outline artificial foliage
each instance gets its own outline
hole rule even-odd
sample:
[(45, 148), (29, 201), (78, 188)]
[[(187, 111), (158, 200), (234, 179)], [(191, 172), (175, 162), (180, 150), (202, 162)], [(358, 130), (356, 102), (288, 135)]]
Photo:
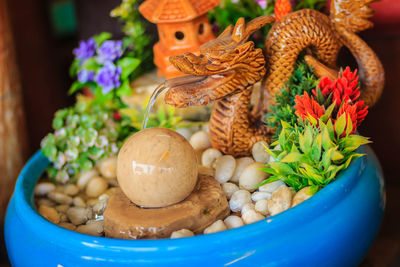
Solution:
[(128, 131), (123, 129), (121, 125), (115, 117), (113, 108), (109, 107), (96, 105), (91, 100), (86, 99), (76, 102), (75, 106), (59, 110), (55, 114), (52, 125), (55, 133), (50, 133), (41, 141), (41, 148), (44, 155), (51, 161), (51, 165), (47, 170), (49, 176), (52, 181), (60, 183), (74, 182), (73, 177), (81, 171), (86, 171), (94, 167), (99, 160), (108, 156), (116, 154), (122, 142), (126, 137)]
[(332, 122), (336, 122), (345, 114), (346, 128), (348, 123), (352, 124), (352, 129), (351, 134), (355, 133), (358, 127), (365, 118), (368, 113), (368, 108), (362, 100), (359, 100), (360, 95), (357, 71), (352, 72), (348, 66), (344, 71), (339, 73), (339, 77), (335, 80), (332, 80), (327, 77), (322, 78), (317, 87), (312, 92), (310, 97), (306, 91), (303, 95), (297, 95), (295, 99), (295, 113), (302, 123), (308, 121), (312, 123), (317, 122), (320, 117), (332, 117)]
[[(321, 79), (316, 88), (296, 95), (294, 108), (289, 110), (288, 113), (292, 112), (290, 121), (281, 120), (282, 128), (276, 141), (270, 145), (272, 149), (265, 147), (273, 159), (264, 170), (271, 175), (263, 184), (278, 180), (282, 180), (297, 191), (307, 186), (311, 187), (311, 193), (314, 193), (334, 180), (340, 171), (346, 169), (353, 160), (363, 155), (355, 151), (362, 145), (370, 143), (369, 139), (356, 134), (356, 129), (365, 118), (368, 112), (368, 107), (359, 99), (360, 95), (357, 70), (353, 72), (347, 67), (344, 71), (340, 72), (338, 78), (334, 80), (325, 77)], [(277, 99), (282, 99), (282, 96), (277, 96)], [(296, 119), (292, 120), (294, 115)]]
[[(311, 192), (314, 193), (327, 185), (335, 179), (340, 171), (346, 169), (353, 160), (363, 155), (356, 152), (359, 147), (370, 142), (367, 138), (358, 135), (350, 134), (352, 130), (352, 125), (347, 123), (343, 120), (338, 120), (334, 125), (330, 119), (325, 123), (320, 119), (318, 126), (308, 123), (303, 127), (295, 125), (294, 127), (283, 121), (282, 124), (283, 128), (279, 136), (278, 140), (271, 144), (274, 149), (266, 148), (268, 152), (275, 160), (268, 163), (264, 170), (271, 175), (268, 179), (264, 181), (261, 185), (278, 180), (282, 180), (297, 191), (307, 186), (311, 186)], [(341, 137), (342, 132), (346, 134)]]
[(318, 84), (318, 78), (314, 75), (311, 67), (307, 65), (304, 60), (299, 60), (296, 65), (295, 70), (286, 84), (275, 97), (275, 104), (271, 108), (271, 112), (267, 113), (264, 118), (265, 123), (269, 128), (274, 130), (274, 134), (273, 139), (276, 140), (281, 132), (282, 126), (281, 121), (287, 122), (291, 125), (297, 124), (298, 118), (295, 113), (295, 99), (297, 95), (301, 95), (305, 92), (310, 93)]

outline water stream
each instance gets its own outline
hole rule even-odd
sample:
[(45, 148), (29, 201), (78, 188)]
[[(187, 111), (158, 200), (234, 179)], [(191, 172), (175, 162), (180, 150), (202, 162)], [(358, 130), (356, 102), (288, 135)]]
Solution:
[(168, 88), (166, 82), (160, 84), (153, 92), (148, 102), (144, 113), (141, 129), (146, 129), (150, 113), (155, 103), (157, 96), (161, 94), (164, 90)]

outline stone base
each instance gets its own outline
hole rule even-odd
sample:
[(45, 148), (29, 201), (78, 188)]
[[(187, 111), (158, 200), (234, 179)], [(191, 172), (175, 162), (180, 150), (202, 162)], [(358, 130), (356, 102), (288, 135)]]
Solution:
[(202, 231), (216, 220), (223, 219), (229, 215), (230, 209), (226, 197), (222, 191), (218, 182), (211, 176), (203, 174), (199, 174), (198, 184), (192, 193), (183, 201), (177, 204), (162, 208), (151, 209), (138, 207), (134, 204), (120, 191), (114, 194), (110, 199), (104, 214), (104, 230), (107, 237), (127, 239), (141, 239), (168, 238), (173, 231), (185, 228), (197, 233), (202, 233)]

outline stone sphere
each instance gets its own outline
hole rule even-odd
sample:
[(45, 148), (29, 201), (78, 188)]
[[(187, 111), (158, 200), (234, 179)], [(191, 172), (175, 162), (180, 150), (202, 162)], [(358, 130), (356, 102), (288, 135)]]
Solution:
[(198, 174), (198, 166), (196, 154), (189, 142), (181, 135), (174, 131), (164, 128), (147, 128), (133, 135), (125, 141), (118, 155), (117, 168), (117, 178), (120, 186), (125, 195), (135, 204), (142, 207), (163, 207), (177, 203), (185, 199), (193, 190), (197, 182)]

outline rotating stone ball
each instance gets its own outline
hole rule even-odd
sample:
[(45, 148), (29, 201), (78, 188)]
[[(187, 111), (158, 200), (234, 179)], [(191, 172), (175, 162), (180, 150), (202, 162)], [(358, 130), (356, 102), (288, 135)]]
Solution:
[(163, 207), (177, 203), (185, 199), (193, 190), (197, 182), (198, 174), (198, 165), (195, 151), (186, 139), (175, 131), (164, 128), (149, 128), (141, 131), (128, 138), (123, 145), (118, 155), (117, 170), (117, 178), (120, 186), (125, 195), (134, 203), (139, 206), (151, 208)]

